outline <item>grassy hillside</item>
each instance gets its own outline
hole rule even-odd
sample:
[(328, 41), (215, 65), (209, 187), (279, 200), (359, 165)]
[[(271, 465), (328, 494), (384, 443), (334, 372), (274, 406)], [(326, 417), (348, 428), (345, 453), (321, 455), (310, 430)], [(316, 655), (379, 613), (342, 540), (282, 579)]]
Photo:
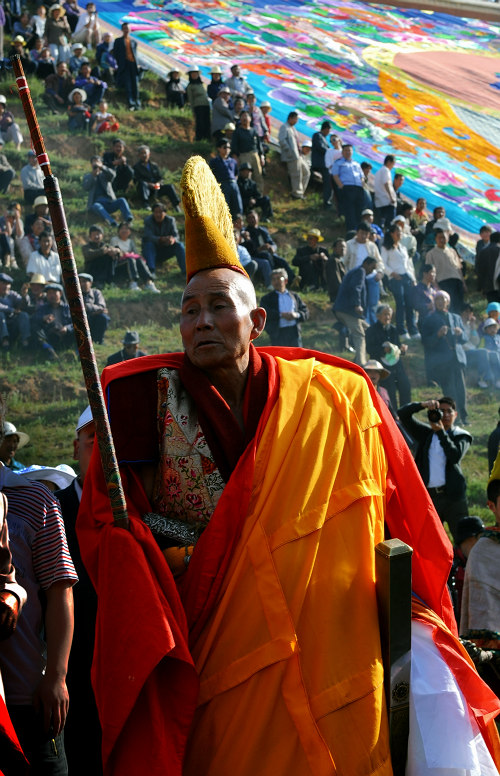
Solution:
[[(30, 434), (33, 443), (18, 455), (23, 462), (44, 464), (71, 463), (73, 432), (77, 417), (86, 404), (86, 394), (78, 362), (68, 357), (55, 364), (46, 364), (36, 355), (24, 356), (14, 350), (3, 363), (0, 373), (0, 391), (7, 400), (8, 419)], [(108, 354), (119, 349), (124, 330), (130, 328), (139, 329), (142, 348), (150, 354), (182, 349), (177, 323), (184, 280), (173, 261), (159, 269), (157, 283), (162, 295), (138, 294), (119, 288), (106, 289), (105, 294), (112, 321), (104, 345), (96, 345), (97, 362), (102, 369)], [(165, 180), (178, 185), (183, 164), (193, 152), (208, 157), (212, 150), (209, 143), (195, 143), (190, 111), (169, 110), (164, 107), (161, 86), (151, 77), (147, 77), (142, 85), (145, 108), (137, 113), (130, 113), (111, 95), (110, 105), (121, 124), (119, 135), (127, 144), (127, 156), (135, 164), (137, 146), (145, 141), (151, 146), (153, 158), (166, 173)], [(67, 134), (65, 117), (49, 115), (40, 99), (41, 84), (31, 82), (32, 93), (54, 174), (59, 178), (77, 264), (84, 266), (80, 247), (86, 240), (89, 222), (85, 209), (86, 198), (80, 187), (82, 177), (89, 169), (90, 156), (109, 148), (110, 136), (88, 137)], [(322, 210), (320, 189), (312, 189), (303, 203), (289, 198), (286, 175), (277, 155), (272, 152), (265, 191), (271, 195), (276, 215), (269, 227), (283, 255), (291, 260), (306, 228), (319, 227), (325, 236), (325, 246), (330, 247), (335, 236), (342, 233), (329, 211)], [(470, 418), (474, 444), (463, 463), (468, 481), (472, 514), (488, 515), (484, 493), (487, 474), (486, 444), (488, 435), (496, 424), (500, 392), (483, 391), (471, 386), (469, 392)], [(304, 327), (304, 346), (346, 356), (338, 350), (338, 340), (326, 295), (321, 293), (306, 294), (312, 318)], [(416, 400), (435, 398), (440, 392), (425, 385), (421, 344), (412, 342), (406, 362)], [(9, 108), (15, 112), (23, 128), (25, 124), (14, 88), (11, 95), (4, 84), (0, 91), (8, 96)], [(24, 150), (17, 152), (6, 147), (5, 151), (16, 170), (24, 164), (28, 145), (25, 141)], [(469, 282), (470, 298), (479, 317), (484, 311), (483, 300), (474, 292), (474, 280)], [(138, 239), (146, 211), (141, 211), (131, 196)], [(8, 199), (23, 198), (18, 178), (12, 186)], [(14, 272), (16, 289), (25, 278), (22, 270)], [(183, 216), (176, 216), (181, 233), (183, 229)], [(112, 236), (110, 229), (104, 226), (106, 237)]]

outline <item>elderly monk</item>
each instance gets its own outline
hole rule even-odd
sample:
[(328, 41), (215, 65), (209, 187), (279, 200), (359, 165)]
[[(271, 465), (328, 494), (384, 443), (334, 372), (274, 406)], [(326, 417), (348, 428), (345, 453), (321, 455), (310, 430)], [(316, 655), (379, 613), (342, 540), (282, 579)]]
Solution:
[[(468, 727), (453, 738), (469, 742), (479, 737), (482, 757), (494, 775), (497, 739), (492, 721), (500, 706), (459, 647), (446, 585), (452, 551), (401, 435), (361, 368), (337, 358), (297, 348), (255, 348), (253, 343), (265, 327), (265, 311), (257, 305), (254, 289), (236, 257), (231, 221), (221, 193), (205, 162), (196, 156), (188, 161), (181, 179), (185, 214), (188, 282), (183, 295), (180, 327), (185, 352), (144, 357), (105, 369), (103, 383), (128, 505), (130, 531), (113, 526), (101, 464), (95, 450), (85, 482), (78, 527), (82, 554), (99, 599), (93, 677), (103, 734), (105, 776), (181, 776), (315, 776), (392, 774), (375, 590), (374, 547), (387, 533), (410, 543), (414, 550), (413, 587), (428, 607), (417, 603), (418, 626), (428, 637), (430, 653), (460, 684), (474, 715), (462, 714)], [(417, 763), (429, 756), (442, 768), (441, 738), (422, 750), (422, 708), (417, 706), (411, 757)]]

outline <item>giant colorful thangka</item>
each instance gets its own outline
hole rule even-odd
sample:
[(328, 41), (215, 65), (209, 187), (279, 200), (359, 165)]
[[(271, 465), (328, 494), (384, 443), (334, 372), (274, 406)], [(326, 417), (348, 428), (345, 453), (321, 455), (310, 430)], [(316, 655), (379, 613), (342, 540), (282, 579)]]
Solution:
[(300, 112), (299, 130), (311, 136), (323, 118), (329, 118), (344, 140), (354, 143), (356, 158), (372, 161), (375, 171), (387, 153), (397, 154), (397, 170), (405, 174), (404, 193), (414, 199), (424, 193), (430, 207), (443, 203), (451, 220), (465, 231), (476, 233), (481, 223), (489, 223), (500, 229), (500, 56), (498, 52), (500, 25), (431, 12), (402, 9), (347, 0), (288, 0), (284, 4), (255, 0), (192, 0), (184, 2), (153, 0), (109, 0), (98, 4), (101, 16), (116, 27), (123, 19), (129, 21), (134, 37), (179, 63), (181, 69), (195, 61), (205, 76), (216, 63), (227, 73), (229, 64), (238, 62), (259, 100), (270, 99), (274, 115), (282, 122), (293, 108)]

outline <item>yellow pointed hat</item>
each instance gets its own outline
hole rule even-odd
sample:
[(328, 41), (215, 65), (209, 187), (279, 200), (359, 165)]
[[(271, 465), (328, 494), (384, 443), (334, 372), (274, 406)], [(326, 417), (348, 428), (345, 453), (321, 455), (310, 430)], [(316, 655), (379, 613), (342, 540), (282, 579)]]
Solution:
[(185, 214), (186, 270), (187, 282), (199, 271), (215, 268), (229, 268), (248, 276), (239, 260), (234, 238), (233, 225), (227, 204), (221, 189), (207, 163), (199, 156), (193, 156), (186, 163), (183, 170), (181, 181), (182, 198)]

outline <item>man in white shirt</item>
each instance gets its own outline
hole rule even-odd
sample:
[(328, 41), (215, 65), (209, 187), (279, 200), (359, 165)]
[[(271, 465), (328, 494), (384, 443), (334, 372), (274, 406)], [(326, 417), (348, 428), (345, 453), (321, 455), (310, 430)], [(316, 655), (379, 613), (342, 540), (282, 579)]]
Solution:
[(44, 276), (46, 280), (50, 279), (59, 283), (61, 278), (61, 267), (58, 254), (52, 250), (52, 236), (47, 232), (42, 232), (39, 239), (40, 243), (39, 251), (35, 251), (31, 254), (27, 265), (26, 272), (30, 277), (34, 274), (40, 274)]
[(384, 163), (374, 176), (374, 195), (376, 211), (376, 219), (378, 224), (383, 228), (393, 220), (396, 214), (396, 208), (397, 200), (392, 181), (391, 172), (396, 162), (394, 155), (387, 155), (384, 160)]
[(95, 4), (92, 2), (86, 3), (86, 12), (80, 14), (74, 31), (72, 36), (73, 42), (77, 42), (84, 43), (86, 47), (92, 46), (95, 48), (99, 42), (99, 25), (97, 19), (97, 12)]

